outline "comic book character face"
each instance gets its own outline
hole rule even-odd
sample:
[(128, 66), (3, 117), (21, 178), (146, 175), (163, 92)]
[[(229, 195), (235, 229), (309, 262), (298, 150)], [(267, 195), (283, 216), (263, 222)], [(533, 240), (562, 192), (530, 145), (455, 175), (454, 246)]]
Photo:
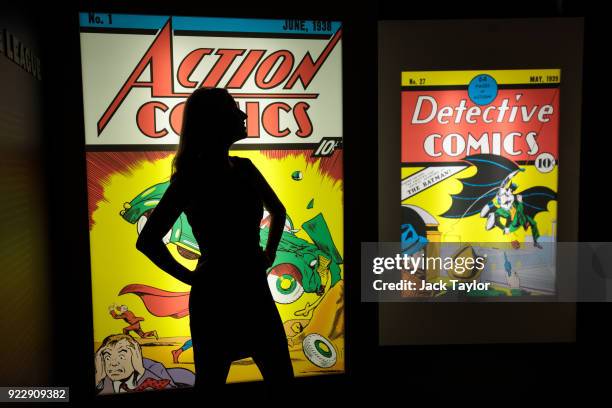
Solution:
[(106, 346), (104, 350), (101, 353), (103, 359), (105, 372), (110, 379), (114, 381), (122, 381), (132, 376), (135, 370), (134, 366), (132, 362), (134, 351), (133, 346), (126, 340), (121, 340), (114, 344)]

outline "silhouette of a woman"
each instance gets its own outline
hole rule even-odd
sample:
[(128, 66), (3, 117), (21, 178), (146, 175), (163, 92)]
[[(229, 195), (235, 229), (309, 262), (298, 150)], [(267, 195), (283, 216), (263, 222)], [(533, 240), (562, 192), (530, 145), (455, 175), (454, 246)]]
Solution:
[[(191, 286), (189, 306), (196, 376), (196, 391), (224, 384), (232, 361), (252, 356), (267, 384), (286, 383), (294, 377), (283, 326), (267, 283), (266, 270), (273, 262), (285, 223), (285, 208), (265, 179), (250, 160), (229, 155), (229, 148), (235, 142), (246, 137), (245, 115), (226, 90), (215, 88), (202, 88), (195, 91), (186, 101), (179, 147), (173, 162), (170, 185), (148, 220), (135, 245), (160, 268), (177, 279)], [(195, 271), (191, 271), (175, 260), (162, 240), (181, 213), (185, 213), (202, 253)], [(272, 217), (265, 251), (260, 246), (260, 224), (264, 205)]]

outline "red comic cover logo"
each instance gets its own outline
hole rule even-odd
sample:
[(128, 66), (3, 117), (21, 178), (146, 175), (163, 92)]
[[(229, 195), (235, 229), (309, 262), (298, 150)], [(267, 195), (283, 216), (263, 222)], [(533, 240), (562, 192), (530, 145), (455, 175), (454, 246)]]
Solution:
[(559, 99), (559, 88), (528, 89), (500, 89), (497, 96), (490, 104), (482, 106), (472, 103), (465, 90), (436, 90), (402, 91), (402, 163), (438, 162), (451, 162), (471, 155), (485, 153), (501, 155), (516, 161), (533, 161), (540, 154), (547, 153), (556, 159), (558, 155)]
[[(277, 50), (247, 49), (199, 48), (192, 50), (179, 62), (175, 72), (173, 67), (171, 18), (160, 31), (97, 122), (97, 133), (99, 137), (130, 93), (137, 88), (149, 89), (151, 99), (140, 106), (136, 113), (136, 121), (141, 133), (152, 138), (162, 138), (171, 131), (178, 135), (181, 129), (184, 100), (171, 107), (156, 98), (187, 98), (189, 93), (174, 92), (174, 75), (181, 86), (194, 89), (201, 87), (225, 87), (237, 100), (248, 99), (241, 107), (247, 114), (247, 132), (249, 137), (260, 137), (260, 127), (271, 137), (281, 138), (290, 135), (290, 129), (281, 127), (280, 115), (291, 115), (297, 126), (296, 136), (305, 138), (313, 134), (313, 122), (309, 116), (310, 100), (318, 98), (319, 94), (305, 92), (340, 40), (342, 33), (341, 28), (332, 36), (319, 56), (315, 60), (308, 51), (302, 56), (296, 56), (292, 51), (284, 49)], [(215, 56), (216, 60), (204, 77), (197, 80), (192, 79), (192, 75), (205, 58)], [(169, 114), (170, 129), (159, 129), (156, 122), (156, 116), (159, 112)], [(259, 93), (240, 93), (246, 82), (251, 76)], [(304, 91), (291, 93), (286, 91), (293, 90), (299, 81)], [(138, 80), (148, 70), (151, 80)], [(267, 99), (278, 100), (270, 103), (261, 102)], [(228, 72), (237, 61), (237, 67)], [(283, 92), (270, 92), (280, 88)]]

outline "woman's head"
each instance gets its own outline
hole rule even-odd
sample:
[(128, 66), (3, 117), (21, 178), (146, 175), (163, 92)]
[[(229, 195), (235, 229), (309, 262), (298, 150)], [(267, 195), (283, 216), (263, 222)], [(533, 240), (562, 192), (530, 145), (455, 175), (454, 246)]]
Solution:
[(178, 151), (173, 161), (172, 170), (173, 176), (179, 172), (190, 168), (196, 164), (209, 164), (213, 165), (221, 163), (226, 158), (230, 146), (237, 141), (246, 137), (246, 131), (245, 124), (246, 114), (239, 109), (231, 95), (226, 90), (219, 88), (200, 88), (193, 92), (186, 101), (184, 109), (183, 120)]

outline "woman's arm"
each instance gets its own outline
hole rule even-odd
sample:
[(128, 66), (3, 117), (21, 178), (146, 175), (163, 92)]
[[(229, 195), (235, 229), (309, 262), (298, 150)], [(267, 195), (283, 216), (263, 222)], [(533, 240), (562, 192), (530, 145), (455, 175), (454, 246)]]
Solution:
[(286, 217), (286, 210), (282, 203), (271, 187), (263, 176), (252, 162), (248, 160), (249, 167), (252, 174), (252, 179), (254, 183), (254, 187), (261, 197), (265, 207), (270, 215), (270, 222), (269, 233), (265, 251), (270, 263), (273, 263), (282, 234), (284, 228)]
[(154, 264), (167, 273), (186, 284), (191, 285), (193, 277), (193, 272), (176, 261), (162, 241), (164, 235), (170, 230), (184, 208), (184, 199), (185, 193), (178, 179), (171, 182), (165, 193), (149, 217), (136, 242), (136, 248), (147, 256)]

